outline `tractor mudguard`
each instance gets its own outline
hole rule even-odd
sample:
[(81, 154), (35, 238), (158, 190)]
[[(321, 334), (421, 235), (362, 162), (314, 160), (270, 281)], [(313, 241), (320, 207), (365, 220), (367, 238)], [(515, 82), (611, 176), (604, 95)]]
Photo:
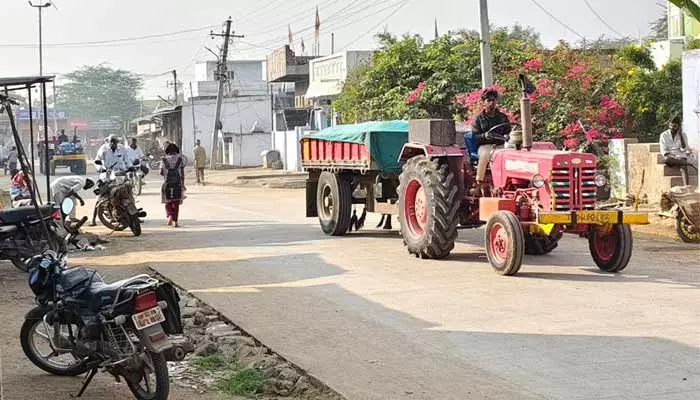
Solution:
[(399, 161), (403, 163), (409, 159), (419, 155), (424, 155), (430, 157), (464, 157), (465, 154), (461, 148), (455, 145), (447, 146), (438, 146), (426, 144), (408, 143), (403, 145), (399, 158)]

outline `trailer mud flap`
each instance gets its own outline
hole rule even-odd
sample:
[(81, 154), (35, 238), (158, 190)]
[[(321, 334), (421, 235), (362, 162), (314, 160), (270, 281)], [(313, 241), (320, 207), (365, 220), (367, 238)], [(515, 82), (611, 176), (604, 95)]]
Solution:
[(314, 217), (318, 217), (318, 212), (316, 203), (318, 186), (318, 181), (306, 180), (305, 190), (306, 196), (306, 218)]

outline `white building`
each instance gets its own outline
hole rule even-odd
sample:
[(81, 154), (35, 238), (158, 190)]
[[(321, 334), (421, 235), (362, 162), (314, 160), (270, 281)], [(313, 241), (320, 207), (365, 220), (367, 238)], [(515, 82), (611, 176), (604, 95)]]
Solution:
[[(228, 79), (224, 86), (224, 95), (221, 108), (221, 135), (219, 144), (220, 154), (218, 162), (225, 164), (239, 166), (253, 166), (261, 164), (260, 152), (270, 148), (272, 123), (272, 104), (266, 81), (263, 61), (229, 61), (228, 66)], [(193, 98), (182, 106), (182, 152), (190, 158), (197, 138), (210, 156), (216, 108), (216, 97), (219, 83), (216, 79), (216, 61), (209, 61), (195, 64), (196, 91)]]
[[(250, 95), (263, 95), (268, 93), (264, 61), (258, 60), (232, 60), (227, 62), (227, 75), (228, 81), (224, 87), (224, 96)], [(217, 61), (207, 61), (195, 64), (194, 73), (194, 80), (195, 84), (193, 90), (194, 97), (213, 97), (217, 95), (219, 81), (216, 74), (217, 68)]]

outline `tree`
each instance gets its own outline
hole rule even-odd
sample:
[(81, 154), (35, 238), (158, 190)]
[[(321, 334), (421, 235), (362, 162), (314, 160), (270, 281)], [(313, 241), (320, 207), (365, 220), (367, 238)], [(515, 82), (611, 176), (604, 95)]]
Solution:
[(72, 116), (92, 121), (117, 117), (124, 121), (130, 120), (138, 114), (138, 104), (137, 95), (143, 84), (142, 79), (134, 73), (128, 71), (117, 69), (116, 70), (104, 65), (86, 66), (65, 75), (67, 82), (60, 87), (57, 94), (57, 107), (67, 110)]
[[(479, 35), (472, 31), (459, 31), (445, 34), (426, 44), (420, 36), (406, 35), (399, 39), (387, 33), (376, 35), (381, 47), (373, 56), (371, 64), (352, 73), (345, 83), (343, 91), (333, 106), (338, 110), (344, 123), (368, 120), (422, 118), (451, 118), (459, 112), (459, 106), (454, 101), (458, 94), (470, 91), (480, 86), (481, 74), (480, 68)], [(510, 28), (495, 28), (492, 37), (492, 48), (494, 73), (498, 74), (520, 65), (534, 55), (536, 49), (541, 47), (538, 34), (530, 28), (517, 26)]]

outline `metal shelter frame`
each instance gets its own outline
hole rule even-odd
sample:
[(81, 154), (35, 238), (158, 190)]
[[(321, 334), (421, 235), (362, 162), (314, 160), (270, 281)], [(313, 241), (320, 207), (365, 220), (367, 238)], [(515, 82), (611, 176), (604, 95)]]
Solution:
[[(31, 91), (37, 85), (41, 85), (44, 133), (44, 165), (46, 165), (46, 203), (51, 199), (50, 176), (48, 167), (49, 163), (48, 144), (48, 117), (46, 95), (46, 84), (54, 81), (56, 76), (23, 76), (19, 77), (0, 78), (0, 106), (4, 106), (5, 111), (8, 115), (16, 147), (21, 168), (30, 187), (31, 198), (37, 209), (37, 213), (39, 213), (38, 204), (41, 200), (39, 188), (35, 178), (34, 133), (32, 99)], [(28, 96), (27, 98), (29, 110), (30, 136), (30, 161), (29, 161), (20, 137), (12, 108), (12, 104), (17, 105), (17, 103), (9, 97), (9, 92), (14, 92), (26, 89)], [(32, 177), (30, 181), (28, 177)]]

